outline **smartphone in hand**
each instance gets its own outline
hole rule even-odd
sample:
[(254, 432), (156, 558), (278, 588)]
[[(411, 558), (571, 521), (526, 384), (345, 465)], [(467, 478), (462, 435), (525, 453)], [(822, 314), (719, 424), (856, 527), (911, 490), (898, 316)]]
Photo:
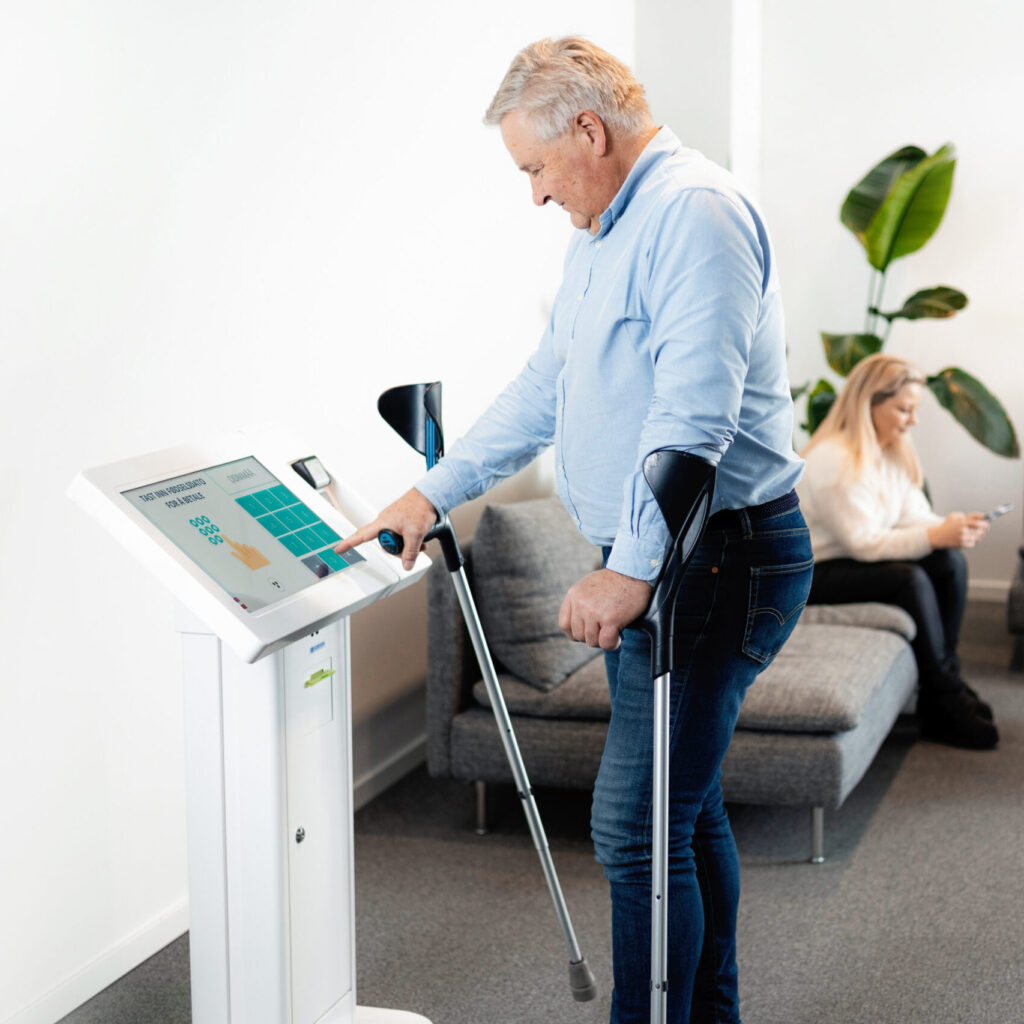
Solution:
[(988, 512), (984, 513), (984, 518), (990, 521), (1003, 515), (1012, 510), (1013, 506), (1012, 503), (1006, 503), (995, 508)]

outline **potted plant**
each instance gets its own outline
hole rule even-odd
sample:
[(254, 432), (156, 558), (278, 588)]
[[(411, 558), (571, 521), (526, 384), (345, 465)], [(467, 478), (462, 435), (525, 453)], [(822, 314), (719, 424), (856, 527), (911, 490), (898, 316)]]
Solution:
[[(913, 293), (899, 308), (883, 312), (886, 274), (892, 262), (922, 248), (941, 224), (951, 191), (956, 159), (955, 147), (947, 143), (930, 156), (916, 146), (903, 147), (879, 162), (848, 194), (839, 214), (842, 222), (863, 245), (871, 269), (864, 327), (861, 333), (821, 333), (827, 364), (844, 378), (861, 359), (884, 348), (895, 320), (946, 319), (966, 308), (966, 294), (945, 284)], [(1001, 403), (980, 381), (959, 367), (947, 367), (927, 377), (927, 387), (941, 404), (978, 441), (997, 454), (1008, 457), (1019, 457), (1020, 449), (1014, 428)], [(835, 388), (824, 377), (812, 388), (805, 384), (793, 397), (807, 393), (805, 430), (813, 434), (836, 398)]]

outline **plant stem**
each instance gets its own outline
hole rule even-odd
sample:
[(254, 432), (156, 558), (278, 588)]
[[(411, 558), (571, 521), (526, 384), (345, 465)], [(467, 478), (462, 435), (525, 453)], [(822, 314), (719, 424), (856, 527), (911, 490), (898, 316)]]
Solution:
[[(877, 334), (877, 321), (878, 313), (870, 313), (870, 310), (880, 310), (885, 282), (885, 271), (877, 271), (872, 281), (872, 294), (869, 309), (870, 319), (867, 333)], [(888, 325), (891, 327), (891, 320)]]

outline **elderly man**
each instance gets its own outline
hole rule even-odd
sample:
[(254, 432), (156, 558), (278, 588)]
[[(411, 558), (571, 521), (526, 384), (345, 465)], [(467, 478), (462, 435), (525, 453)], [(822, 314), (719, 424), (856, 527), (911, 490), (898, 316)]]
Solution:
[(613, 712), (593, 800), (592, 835), (612, 893), (614, 984), (612, 1022), (646, 1022), (650, 1012), (650, 947), (652, 690), (647, 636), (629, 626), (644, 612), (666, 550), (669, 534), (640, 468), (647, 452), (667, 448), (686, 451), (716, 468), (712, 514), (680, 590), (675, 621), (675, 665), (671, 690), (669, 943), (668, 1018), (676, 1024), (739, 1022), (734, 931), (739, 890), (737, 853), (722, 800), (719, 771), (747, 688), (785, 642), (806, 599), (813, 567), (807, 533), (793, 489), (803, 466), (792, 450), (792, 409), (786, 371), (783, 320), (774, 256), (762, 217), (730, 175), (653, 123), (641, 87), (623, 63), (582, 39), (541, 40), (517, 54), (484, 119), (497, 126), (516, 166), (528, 176), (535, 204), (554, 203), (566, 210), (575, 228), (550, 323), (525, 367), (474, 426), (416, 486), (345, 542), (345, 547), (372, 539), (382, 527), (402, 534), (407, 567), (439, 515), (474, 497), (554, 443), (558, 494), (584, 536), (605, 551), (605, 567), (578, 581), (564, 597), (559, 624), (569, 637), (605, 650)]

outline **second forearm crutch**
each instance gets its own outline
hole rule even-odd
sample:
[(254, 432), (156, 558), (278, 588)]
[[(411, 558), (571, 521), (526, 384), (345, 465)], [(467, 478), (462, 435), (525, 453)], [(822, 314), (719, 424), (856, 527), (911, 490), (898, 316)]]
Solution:
[(654, 683), (652, 819), (651, 1023), (665, 1024), (667, 1017), (668, 948), (669, 759), (670, 755), (670, 680), (673, 667), (673, 622), (677, 594), (688, 564), (707, 524), (714, 486), (716, 467), (698, 457), (673, 449), (662, 449), (647, 455), (642, 469), (671, 534), (671, 545), (654, 588), (650, 605), (639, 626), (651, 639), (651, 670)]
[[(596, 995), (595, 980), (579, 948), (552, 859), (538, 810), (468, 583), (456, 537), (446, 514), (425, 538), (439, 540), (478, 662), (514, 781), (569, 950), (569, 980), (573, 998), (578, 1001), (592, 1000)], [(441, 426), (441, 383), (398, 386), (385, 392), (378, 399), (378, 410), (386, 422), (409, 444), (426, 457), (427, 467), (431, 468), (443, 455), (443, 436)], [(384, 550), (396, 555), (403, 551), (402, 537), (383, 529), (378, 538)]]

